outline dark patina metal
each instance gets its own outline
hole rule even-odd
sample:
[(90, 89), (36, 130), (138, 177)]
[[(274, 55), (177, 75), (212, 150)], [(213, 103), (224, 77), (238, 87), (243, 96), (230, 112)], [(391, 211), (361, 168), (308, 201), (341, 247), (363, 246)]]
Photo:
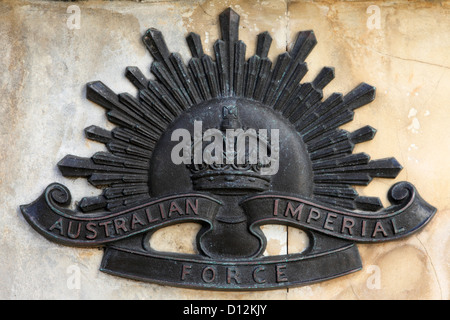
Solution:
[[(411, 183), (397, 182), (387, 193), (392, 206), (384, 208), (379, 198), (360, 196), (352, 186), (369, 184), (373, 178), (395, 178), (403, 167), (393, 158), (373, 160), (365, 153), (353, 153), (354, 145), (373, 139), (376, 131), (369, 125), (351, 133), (338, 127), (353, 119), (354, 110), (367, 104), (375, 98), (375, 88), (363, 83), (345, 95), (335, 93), (324, 99), (322, 90), (334, 77), (334, 69), (325, 66), (312, 82), (300, 82), (307, 71), (305, 60), (317, 42), (312, 31), (300, 31), (291, 51), (279, 55), (274, 64), (267, 56), (272, 39), (267, 31), (257, 36), (256, 54), (245, 61), (246, 44), (238, 39), (239, 14), (228, 8), (219, 16), (222, 38), (214, 43), (214, 59), (204, 53), (199, 35), (191, 32), (186, 38), (193, 57), (186, 66), (178, 54), (169, 51), (160, 32), (150, 28), (142, 38), (154, 59), (151, 69), (156, 79), (148, 80), (137, 67), (127, 67), (126, 75), (139, 91), (138, 97), (125, 93), (116, 94), (101, 82), (87, 83), (87, 98), (106, 109), (108, 120), (117, 126), (111, 131), (94, 126), (85, 129), (87, 138), (105, 144), (108, 151), (95, 153), (90, 159), (68, 155), (57, 164), (61, 172), (66, 177), (84, 177), (93, 185), (103, 189), (102, 195), (81, 199), (76, 210), (70, 210), (71, 194), (62, 184), (52, 183), (35, 202), (20, 207), (23, 215), (35, 229), (50, 240), (66, 245), (106, 248), (100, 270), (119, 276), (170, 285), (223, 290), (259, 290), (301, 285), (329, 279), (359, 270), (362, 266), (356, 244), (396, 240), (417, 231), (431, 219), (436, 210), (421, 198)], [(275, 175), (261, 175), (264, 165), (247, 163), (177, 164), (171, 160), (171, 152), (178, 141), (173, 141), (173, 134), (178, 128), (194, 132), (195, 121), (202, 121), (202, 133), (209, 129), (226, 130), (279, 129), (279, 140), (276, 147), (269, 138), (265, 146), (272, 153), (279, 147), (279, 168)], [(149, 239), (155, 231), (163, 227), (183, 222), (197, 222), (203, 226), (197, 236), (198, 255), (157, 252), (149, 246)], [(300, 253), (277, 256), (263, 256), (267, 241), (260, 227), (266, 224), (282, 224), (302, 229), (309, 237), (309, 247)], [(191, 145), (195, 149), (195, 136)]]

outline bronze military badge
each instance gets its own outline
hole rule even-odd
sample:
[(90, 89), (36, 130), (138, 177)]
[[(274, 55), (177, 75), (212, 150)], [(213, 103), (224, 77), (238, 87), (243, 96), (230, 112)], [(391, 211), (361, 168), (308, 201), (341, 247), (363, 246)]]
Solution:
[[(385, 209), (379, 198), (359, 196), (353, 186), (367, 186), (373, 178), (395, 178), (403, 167), (393, 158), (373, 160), (365, 153), (353, 153), (354, 145), (374, 138), (376, 130), (368, 125), (351, 133), (338, 127), (353, 120), (354, 111), (375, 99), (375, 87), (363, 83), (345, 95), (334, 93), (324, 99), (322, 90), (334, 77), (334, 68), (324, 67), (312, 82), (300, 82), (307, 72), (305, 60), (317, 43), (313, 31), (299, 32), (292, 49), (280, 55), (274, 64), (267, 56), (272, 40), (267, 31), (258, 35), (255, 55), (245, 60), (246, 44), (238, 39), (239, 14), (228, 8), (219, 16), (222, 39), (214, 43), (214, 58), (204, 53), (199, 35), (191, 32), (186, 39), (193, 57), (186, 66), (179, 54), (170, 52), (160, 31), (152, 28), (145, 33), (143, 41), (154, 59), (150, 69), (155, 79), (148, 80), (137, 67), (127, 67), (125, 76), (139, 89), (138, 97), (126, 93), (116, 94), (100, 81), (87, 83), (87, 98), (105, 108), (107, 119), (117, 126), (111, 131), (95, 126), (85, 128), (86, 138), (105, 144), (108, 151), (95, 153), (90, 159), (67, 154), (58, 164), (60, 172), (66, 177), (84, 177), (93, 185), (103, 190), (102, 195), (80, 199), (76, 210), (69, 209), (72, 200), (68, 188), (58, 183), (50, 184), (37, 200), (21, 207), (24, 218), (40, 233), (48, 239), (64, 245), (105, 248), (100, 270), (111, 274), (138, 280), (185, 287), (227, 290), (269, 289), (307, 284), (341, 276), (361, 269), (362, 265), (356, 244), (396, 240), (417, 231), (430, 221), (436, 210), (422, 199), (412, 184), (403, 181), (392, 186), (388, 194), (391, 205)], [(195, 221), (203, 226), (196, 236), (197, 254), (168, 253), (156, 251), (149, 246), (149, 239), (156, 230), (170, 225)], [(310, 244), (304, 252), (277, 256), (263, 256), (267, 241), (260, 227), (266, 224), (279, 224), (299, 228), (307, 234)]]

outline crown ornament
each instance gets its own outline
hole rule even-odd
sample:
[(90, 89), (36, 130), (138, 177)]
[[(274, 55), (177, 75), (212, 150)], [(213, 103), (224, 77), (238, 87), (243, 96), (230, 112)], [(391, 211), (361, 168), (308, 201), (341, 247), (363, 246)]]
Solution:
[[(268, 190), (270, 186), (271, 175), (263, 174), (263, 170), (270, 166), (267, 162), (269, 159), (271, 148), (270, 144), (267, 139), (267, 135), (260, 136), (256, 130), (242, 127), (237, 106), (233, 104), (223, 106), (222, 120), (220, 127), (220, 135), (215, 136), (214, 139), (220, 139), (222, 147), (214, 159), (207, 161), (203, 160), (201, 164), (196, 164), (192, 155), (192, 164), (187, 165), (190, 171), (194, 189), (197, 190), (209, 191), (216, 194), (246, 194), (250, 192), (260, 192)], [(264, 148), (265, 159), (259, 159), (258, 157), (261, 153), (259, 148)], [(194, 142), (192, 145), (192, 153), (194, 156), (196, 147)]]

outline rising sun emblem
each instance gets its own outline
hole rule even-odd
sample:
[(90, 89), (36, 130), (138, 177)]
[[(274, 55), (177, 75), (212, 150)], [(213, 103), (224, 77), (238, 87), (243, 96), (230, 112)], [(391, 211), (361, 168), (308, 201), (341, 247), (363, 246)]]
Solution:
[[(421, 198), (412, 184), (403, 181), (392, 186), (388, 194), (391, 206), (384, 208), (379, 198), (359, 196), (353, 186), (367, 186), (373, 178), (395, 178), (403, 167), (393, 158), (373, 160), (365, 153), (353, 153), (354, 145), (374, 138), (376, 130), (368, 125), (351, 133), (339, 127), (353, 120), (354, 111), (375, 99), (375, 87), (362, 83), (347, 94), (334, 93), (325, 98), (322, 90), (334, 77), (334, 68), (324, 67), (312, 82), (301, 82), (307, 71), (306, 59), (317, 42), (313, 31), (300, 31), (291, 50), (279, 55), (274, 63), (267, 57), (272, 39), (267, 31), (258, 35), (255, 54), (246, 60), (246, 45), (238, 38), (239, 14), (228, 8), (219, 16), (222, 39), (214, 42), (214, 57), (205, 54), (199, 34), (191, 33), (186, 37), (192, 56), (187, 66), (179, 54), (170, 52), (160, 31), (150, 28), (142, 38), (154, 60), (150, 68), (155, 79), (149, 79), (136, 67), (126, 67), (126, 76), (138, 89), (137, 97), (126, 93), (116, 94), (100, 81), (87, 83), (87, 98), (105, 108), (108, 120), (117, 126), (110, 131), (93, 125), (85, 129), (87, 138), (105, 144), (108, 151), (95, 153), (90, 159), (67, 154), (57, 165), (66, 177), (82, 177), (103, 191), (99, 196), (81, 198), (76, 210), (70, 210), (71, 197), (68, 189), (60, 184), (52, 183), (34, 203), (21, 206), (22, 214), (35, 229), (50, 240), (67, 245), (105, 248), (101, 271), (133, 279), (172, 285), (225, 290), (266, 289), (300, 285), (328, 279), (359, 270), (362, 266), (355, 242), (378, 242), (402, 238), (423, 227), (437, 211)], [(158, 252), (149, 247), (148, 240), (157, 229), (182, 222), (197, 222), (203, 225), (197, 236), (197, 254), (182, 254)], [(263, 256), (267, 241), (260, 227), (265, 224), (281, 224), (303, 229), (309, 238), (309, 247), (300, 253), (277, 256)], [(270, 161), (265, 163), (259, 155), (265, 155)]]

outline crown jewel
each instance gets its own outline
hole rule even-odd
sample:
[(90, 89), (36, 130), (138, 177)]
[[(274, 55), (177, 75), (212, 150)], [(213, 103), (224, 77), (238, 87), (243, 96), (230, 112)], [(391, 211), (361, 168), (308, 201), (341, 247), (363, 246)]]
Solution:
[[(220, 135), (214, 136), (214, 139), (221, 139), (222, 143), (221, 154), (216, 154), (212, 157), (203, 157), (202, 163), (195, 163), (194, 158), (196, 143), (192, 143), (192, 164), (187, 165), (191, 173), (191, 178), (195, 190), (207, 190), (219, 194), (241, 194), (253, 191), (266, 191), (270, 186), (271, 176), (262, 174), (262, 169), (268, 166), (266, 159), (259, 158), (260, 152), (260, 148), (265, 148), (265, 155), (270, 154), (271, 147), (266, 137), (261, 135), (254, 129), (243, 127), (239, 118), (238, 107), (233, 103), (225, 105), (222, 109), (222, 119), (220, 127)], [(203, 153), (207, 147), (202, 145), (201, 149)]]

